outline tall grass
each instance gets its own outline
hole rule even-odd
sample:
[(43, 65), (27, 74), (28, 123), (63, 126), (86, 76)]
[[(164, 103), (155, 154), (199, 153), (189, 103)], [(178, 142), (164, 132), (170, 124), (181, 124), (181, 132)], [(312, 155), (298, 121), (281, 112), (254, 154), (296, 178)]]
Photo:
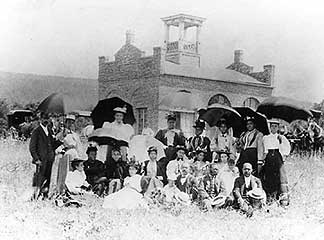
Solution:
[(162, 211), (158, 209), (129, 211), (109, 211), (101, 208), (103, 199), (97, 198), (87, 198), (83, 199), (86, 205), (80, 208), (58, 208), (51, 201), (24, 202), (26, 193), (30, 192), (31, 180), (34, 168), (28, 150), (28, 143), (8, 141), (0, 143), (0, 239), (323, 239), (324, 229), (324, 161), (320, 160), (302, 158), (298, 156), (292, 156), (287, 159), (286, 164), (291, 190), (291, 203), (287, 210), (275, 205), (270, 206), (268, 211), (256, 212), (252, 218), (248, 218), (234, 211), (220, 210), (206, 213), (200, 212), (196, 207), (188, 207), (171, 211)]

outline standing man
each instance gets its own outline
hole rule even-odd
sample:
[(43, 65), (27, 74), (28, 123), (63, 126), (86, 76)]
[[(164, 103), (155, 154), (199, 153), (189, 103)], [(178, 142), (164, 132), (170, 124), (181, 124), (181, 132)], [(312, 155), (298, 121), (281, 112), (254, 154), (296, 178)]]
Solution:
[(175, 158), (176, 152), (176, 146), (181, 145), (185, 145), (185, 138), (181, 135), (181, 131), (180, 130), (175, 128), (176, 120), (176, 116), (173, 114), (169, 114), (167, 117), (167, 129), (163, 129), (158, 131), (155, 137), (158, 140), (168, 147), (165, 149), (166, 159), (166, 164), (171, 160)]
[(48, 114), (40, 113), (40, 121), (39, 125), (32, 133), (29, 148), (32, 158), (33, 158), (32, 163), (36, 165), (36, 172), (34, 173), (32, 185), (34, 189), (33, 199), (37, 200), (41, 192), (43, 192), (45, 197), (46, 197), (48, 189), (50, 183), (52, 164), (54, 160), (55, 154), (55, 150), (54, 141), (52, 136), (49, 131), (48, 126), (50, 120)]
[(202, 134), (205, 128), (205, 122), (204, 122), (200, 120), (196, 120), (194, 125), (193, 128), (195, 128), (195, 136), (189, 138), (188, 141), (188, 146), (187, 146), (190, 158), (195, 158), (198, 150), (201, 150), (205, 152), (205, 160), (210, 162), (211, 160), (211, 156), (210, 143), (211, 143), (209, 138), (205, 136), (202, 136)]
[(242, 175), (243, 163), (250, 163), (252, 166), (253, 172), (257, 177), (260, 173), (263, 162), (264, 157), (263, 142), (263, 134), (256, 129), (255, 120), (253, 117), (248, 117), (245, 119), (246, 125), (246, 131), (242, 133), (239, 140), (240, 156), (236, 164), (239, 169)]

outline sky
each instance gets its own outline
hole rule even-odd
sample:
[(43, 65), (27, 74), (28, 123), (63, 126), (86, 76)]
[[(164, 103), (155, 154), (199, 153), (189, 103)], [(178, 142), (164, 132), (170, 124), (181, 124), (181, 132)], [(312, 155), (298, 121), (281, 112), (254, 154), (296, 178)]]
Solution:
[(235, 49), (244, 49), (244, 62), (253, 66), (255, 71), (263, 71), (263, 65), (272, 64), (276, 66), (275, 78), (276, 84), (275, 95), (288, 96), (304, 101), (319, 102), (324, 98), (324, 20), (322, 11), (324, 4), (316, 0), (287, 0), (283, 1), (267, 0), (165, 0), (161, 1), (153, 0), (19, 0), (2, 0), (0, 11), (0, 71), (31, 73), (66, 76), (70, 77), (97, 78), (98, 72), (98, 56), (109, 56), (110, 60), (116, 52), (125, 42), (125, 32), (130, 29), (135, 33), (135, 45), (146, 52), (146, 55), (151, 55), (153, 47), (162, 45), (164, 34), (163, 23), (160, 18), (180, 13), (184, 13), (206, 18), (201, 31), (201, 44), (202, 64), (207, 67), (220, 66), (225, 67), (233, 62), (233, 53)]

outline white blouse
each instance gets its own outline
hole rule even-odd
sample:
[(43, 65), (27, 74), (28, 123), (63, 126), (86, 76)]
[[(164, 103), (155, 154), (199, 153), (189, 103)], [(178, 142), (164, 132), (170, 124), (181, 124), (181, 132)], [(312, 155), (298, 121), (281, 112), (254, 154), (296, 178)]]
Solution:
[[(291, 148), (290, 144), (288, 140), (285, 136), (277, 134), (270, 134), (263, 137), (264, 152), (267, 154), (269, 149), (279, 149), (279, 151), (281, 154), (282, 155), (287, 155), (290, 153), (291, 149)], [(281, 144), (279, 141), (279, 135), (281, 138)]]

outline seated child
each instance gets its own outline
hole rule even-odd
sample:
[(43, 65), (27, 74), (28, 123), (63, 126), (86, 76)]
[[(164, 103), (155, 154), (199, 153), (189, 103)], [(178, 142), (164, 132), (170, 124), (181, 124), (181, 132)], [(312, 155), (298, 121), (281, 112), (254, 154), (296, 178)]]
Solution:
[(84, 192), (89, 186), (89, 185), (86, 180), (86, 176), (84, 171), (83, 168), (83, 164), (84, 160), (77, 159), (73, 159), (75, 160), (72, 160), (71, 165), (73, 171), (69, 171), (66, 178), (65, 183), (70, 193), (75, 194), (80, 194)]
[(129, 175), (127, 163), (126, 162), (122, 160), (121, 153), (119, 149), (116, 148), (112, 150), (111, 159), (105, 162), (106, 166), (106, 176), (109, 182), (108, 194), (110, 194), (116, 192), (122, 188), (124, 181), (125, 178)]
[(124, 181), (124, 187), (119, 191), (111, 194), (105, 197), (103, 205), (103, 208), (110, 209), (127, 209), (146, 208), (147, 204), (143, 196), (142, 191), (141, 183), (142, 179), (142, 176), (137, 174), (138, 169), (139, 170), (140, 166), (132, 162), (129, 167), (129, 173), (130, 177), (126, 177)]

